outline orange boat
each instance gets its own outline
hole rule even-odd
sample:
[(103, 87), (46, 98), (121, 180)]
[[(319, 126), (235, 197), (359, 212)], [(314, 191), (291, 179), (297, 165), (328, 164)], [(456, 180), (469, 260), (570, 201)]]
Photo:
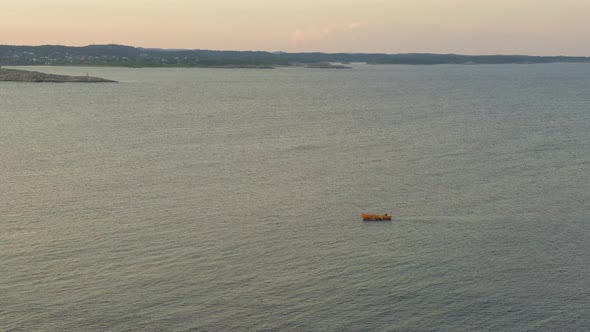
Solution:
[(380, 221), (391, 220), (392, 218), (392, 216), (387, 214), (381, 215), (369, 214), (363, 213), (362, 216), (364, 221)]

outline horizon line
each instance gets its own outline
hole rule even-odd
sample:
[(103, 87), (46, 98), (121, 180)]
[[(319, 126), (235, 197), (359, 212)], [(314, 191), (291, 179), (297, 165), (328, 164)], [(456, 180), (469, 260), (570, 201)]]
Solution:
[(387, 52), (335, 52), (309, 51), (289, 52), (278, 50), (274, 51), (262, 50), (243, 50), (221, 49), (209, 49), (173, 48), (151, 47), (136, 46), (113, 43), (106, 43), (104, 44), (89, 44), (82, 46), (76, 46), (60, 44), (19, 45), (0, 44), (0, 47), (35, 47), (54, 46), (63, 47), (82, 48), (94, 46), (117, 46), (128, 47), (138, 49), (172, 51), (203, 51), (226, 52), (249, 52), (272, 53), (295, 54), (311, 54), (315, 53), (326, 54), (333, 54), (384, 55), (448, 55), (471, 56), (516, 56), (539, 57), (567, 57), (590, 58), (590, 55), (540, 55), (518, 54), (497, 53), (495, 54), (479, 54), (457, 53), (443, 53), (421, 52), (385, 53)]

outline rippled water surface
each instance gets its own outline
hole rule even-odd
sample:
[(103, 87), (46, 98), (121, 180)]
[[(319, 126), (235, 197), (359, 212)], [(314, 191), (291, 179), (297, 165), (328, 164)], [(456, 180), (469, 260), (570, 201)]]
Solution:
[[(0, 84), (0, 331), (510, 331), (581, 331), (590, 329), (590, 65), (556, 64), (548, 65), (458, 66), (357, 66), (352, 70), (293, 69), (253, 70), (66, 68), (53, 67), (35, 68), (46, 72), (98, 76), (119, 80), (119, 84)], [(361, 212), (395, 213), (393, 222), (361, 222)]]

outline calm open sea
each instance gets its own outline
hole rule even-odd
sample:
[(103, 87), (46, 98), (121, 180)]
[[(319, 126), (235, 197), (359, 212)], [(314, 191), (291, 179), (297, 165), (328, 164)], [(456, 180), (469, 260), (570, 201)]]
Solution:
[[(284, 68), (274, 70), (200, 69), (30, 68), (46, 72), (98, 76), (122, 81), (117, 84), (0, 84), (0, 331), (586, 331), (590, 329), (590, 64), (550, 64), (546, 65), (408, 66), (353, 65), (355, 70)], [(361, 212), (396, 214), (392, 222), (361, 222)]]

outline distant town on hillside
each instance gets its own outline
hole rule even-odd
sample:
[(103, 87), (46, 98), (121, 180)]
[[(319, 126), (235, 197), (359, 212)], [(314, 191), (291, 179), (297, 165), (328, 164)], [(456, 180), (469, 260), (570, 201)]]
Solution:
[[(548, 56), (504, 55), (468, 55), (417, 53), (395, 54), (369, 53), (296, 53), (253, 51), (180, 50), (141, 48), (112, 44), (108, 45), (93, 45), (78, 47), (52, 45), (36, 46), (20, 46), (0, 45), (0, 65), (8, 66), (29, 65), (92, 66), (153, 67), (239, 67), (270, 68), (278, 66), (309, 66), (317, 69), (317, 64), (361, 62), (371, 64), (435, 65), (442, 64), (520, 64), (574, 62), (590, 63), (590, 57)], [(345, 66), (333, 67), (336, 68), (345, 68)]]

